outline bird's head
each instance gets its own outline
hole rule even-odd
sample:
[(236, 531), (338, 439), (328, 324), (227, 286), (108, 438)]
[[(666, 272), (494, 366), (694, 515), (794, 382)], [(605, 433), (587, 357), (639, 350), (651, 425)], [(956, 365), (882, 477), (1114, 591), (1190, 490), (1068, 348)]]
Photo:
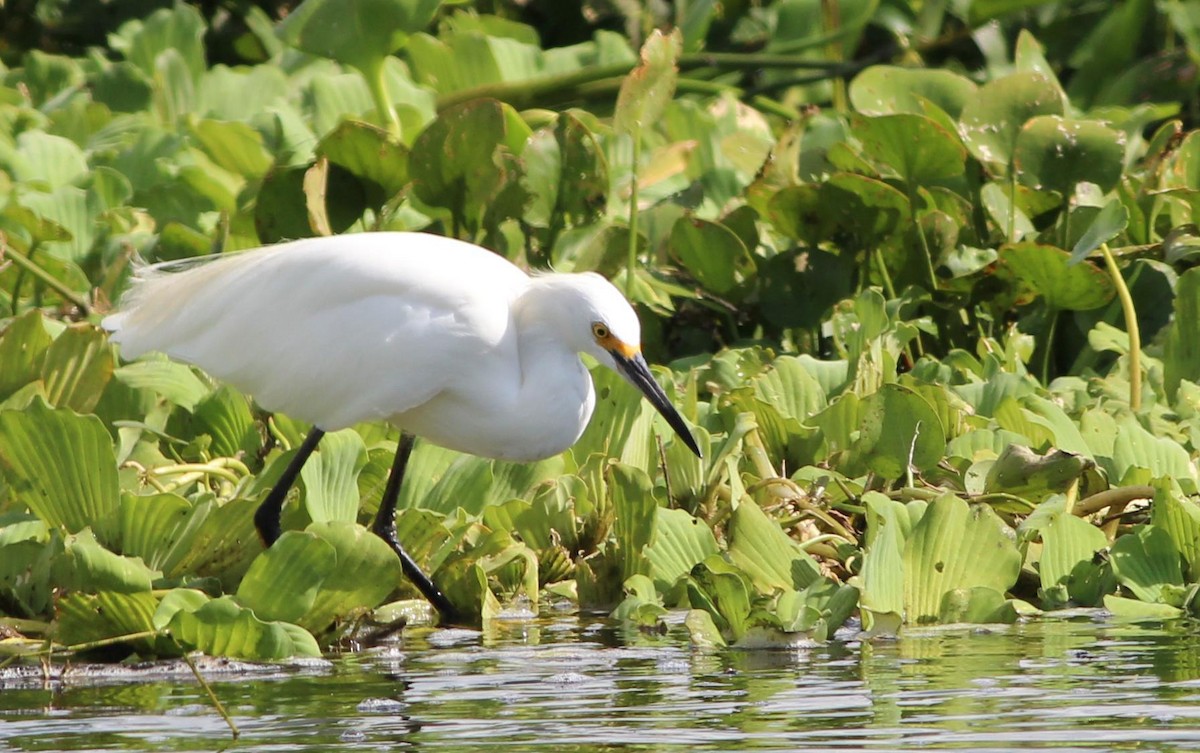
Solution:
[(639, 390), (667, 421), (687, 446), (698, 456), (702, 454), (685, 422), (654, 378), (641, 351), (639, 319), (632, 306), (611, 282), (594, 272), (568, 275), (553, 275), (562, 286), (561, 292), (569, 299), (554, 307), (559, 318), (554, 325), (561, 336), (578, 352), (588, 353), (600, 363), (615, 371)]

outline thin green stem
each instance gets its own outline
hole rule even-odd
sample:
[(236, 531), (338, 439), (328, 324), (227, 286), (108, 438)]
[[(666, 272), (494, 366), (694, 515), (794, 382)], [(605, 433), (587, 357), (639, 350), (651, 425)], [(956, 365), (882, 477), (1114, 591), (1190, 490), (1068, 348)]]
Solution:
[(367, 83), (380, 119), (386, 125), (389, 132), (395, 136), (401, 136), (401, 125), (386, 86), (384, 60), (382, 59), (369, 68), (361, 71)]
[[(836, 0), (821, 0), (821, 12), (823, 25), (828, 39), (825, 49), (831, 60), (840, 65), (843, 61), (845, 56), (842, 40), (843, 28), (841, 22), (840, 3)], [(833, 87), (832, 94), (834, 111), (845, 114), (848, 110), (848, 100), (845, 79), (838, 74), (832, 81)]]
[(189, 655), (184, 654), (184, 660), (188, 665), (200, 685), (204, 690), (220, 715), (230, 729), (234, 740), (240, 738), (240, 731), (231, 717), (212, 689), (209, 684), (201, 674), (194, 662)]
[[(85, 298), (69, 288), (29, 259), (5, 243), (3, 237), (0, 235), (0, 248), (3, 252), (5, 258), (36, 278), (48, 287), (54, 290), (60, 297), (78, 307), (85, 316), (91, 314), (91, 306)], [(14, 307), (16, 297), (14, 295)]]
[(1129, 340), (1129, 356), (1130, 408), (1136, 412), (1141, 410), (1141, 381), (1142, 383), (1140, 329), (1138, 323), (1137, 314), (1131, 294), (1113, 254), (1107, 244), (1101, 244), (1101, 250), (1104, 256), (1107, 268), (1121, 302)]

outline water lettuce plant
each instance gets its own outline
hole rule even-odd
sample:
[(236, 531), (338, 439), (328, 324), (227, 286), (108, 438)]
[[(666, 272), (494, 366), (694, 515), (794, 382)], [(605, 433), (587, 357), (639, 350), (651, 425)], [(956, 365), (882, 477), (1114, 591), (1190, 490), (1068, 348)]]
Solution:
[[(522, 265), (602, 273), (618, 281), (641, 310), (646, 351), (673, 400), (695, 426), (705, 459), (694, 458), (620, 379), (596, 370), (597, 414), (578, 445), (532, 466), (484, 460), (417, 443), (400, 503), (398, 538), (461, 610), (480, 621), (562, 600), (651, 631), (677, 608), (698, 645), (776, 645), (831, 638), (849, 622), (875, 634), (928, 624), (998, 622), (1068, 606), (1102, 607), (1137, 620), (1196, 613), (1200, 555), (1196, 462), (1200, 421), (1200, 274), (1194, 269), (1200, 142), (1188, 119), (1200, 39), (1192, 14), (1143, 2), (1088, 6), (1062, 2), (928, 4), (786, 0), (750, 5), (683, 4), (667, 19), (644, 7), (613, 30), (575, 19), (570, 43), (544, 44), (517, 4), (496, 3), (492, 13), (436, 0), (305, 1), (285, 21), (247, 10), (234, 31), (182, 3), (112, 27), (102, 49), (4, 51), (0, 80), (0, 608), (0, 651), (14, 655), (80, 651), (165, 656), (191, 651), (264, 660), (315, 654), (401, 616), (423, 618), (392, 552), (366, 531), (399, 435), (383, 424), (329, 434), (284, 511), (285, 536), (263, 552), (250, 517), (308, 429), (187, 366), (152, 357), (125, 363), (94, 322), (120, 297), (132, 258), (180, 260), (298, 237), (376, 229), (424, 229), (480, 242)], [(1179, 40), (1174, 48), (1143, 42), (1141, 28)], [(321, 21), (345, 13), (344, 29)]]

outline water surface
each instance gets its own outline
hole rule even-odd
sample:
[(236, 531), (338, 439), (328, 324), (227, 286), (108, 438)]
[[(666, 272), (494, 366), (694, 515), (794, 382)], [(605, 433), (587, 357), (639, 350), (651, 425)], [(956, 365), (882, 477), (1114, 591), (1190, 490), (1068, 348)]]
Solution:
[(894, 640), (848, 640), (788, 651), (693, 650), (677, 628), (664, 637), (621, 632), (607, 622), (572, 617), (495, 624), (485, 631), (411, 629), (394, 645), (305, 666), (232, 673), (210, 664), (205, 671), (243, 733), (236, 744), (186, 667), (117, 672), (104, 678), (76, 669), (46, 683), (34, 673), (0, 675), (0, 751), (99, 750), (204, 750), (309, 751), (418, 750), (673, 751), (910, 750), (1200, 750), (1200, 635), (1189, 622), (1166, 626), (1119, 624), (1088, 616), (982, 629), (958, 628), (907, 634)]

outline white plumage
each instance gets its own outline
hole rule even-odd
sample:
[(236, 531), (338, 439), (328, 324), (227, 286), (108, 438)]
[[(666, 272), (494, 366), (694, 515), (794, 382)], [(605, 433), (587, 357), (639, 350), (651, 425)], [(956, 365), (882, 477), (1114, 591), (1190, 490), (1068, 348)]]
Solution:
[(612, 284), (595, 274), (548, 274), (531, 277), (491, 251), (463, 242), (427, 234), (388, 232), (309, 239), (221, 257), (176, 273), (145, 268), (125, 298), (123, 310), (103, 320), (127, 358), (157, 350), (194, 365), (254, 396), (262, 407), (303, 419), (324, 430), (336, 430), (362, 421), (385, 419), (445, 447), (487, 457), (530, 461), (559, 453), (579, 439), (595, 402), (591, 380), (578, 355), (585, 351), (637, 384), (692, 448), (692, 436), (651, 377), (640, 354), (639, 325), (634, 311)]

